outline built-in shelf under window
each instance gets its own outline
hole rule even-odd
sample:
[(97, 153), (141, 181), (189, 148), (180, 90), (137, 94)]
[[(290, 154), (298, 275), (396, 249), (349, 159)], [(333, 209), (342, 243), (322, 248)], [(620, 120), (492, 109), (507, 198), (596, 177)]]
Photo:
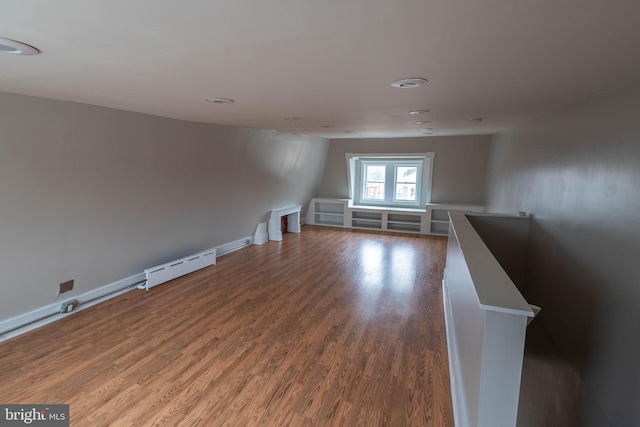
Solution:
[(424, 209), (408, 208), (391, 208), (353, 205), (349, 199), (334, 199), (314, 198), (311, 202), (307, 214), (307, 224), (347, 228), (366, 229), (372, 230), (447, 236), (449, 229), (449, 211), (478, 212), (484, 212), (484, 207), (479, 205), (435, 204), (427, 204)]

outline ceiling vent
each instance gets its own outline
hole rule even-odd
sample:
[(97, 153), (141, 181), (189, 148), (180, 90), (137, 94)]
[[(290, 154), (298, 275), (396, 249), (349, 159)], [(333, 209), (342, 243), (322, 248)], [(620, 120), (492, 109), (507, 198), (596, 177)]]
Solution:
[(34, 47), (21, 42), (5, 38), (0, 37), (0, 53), (3, 53), (17, 55), (36, 55), (40, 52)]
[(391, 82), (391, 86), (399, 88), (414, 88), (419, 87), (427, 83), (427, 80), (422, 78), (405, 78), (407, 79), (402, 79)]
[(235, 102), (233, 99), (224, 98), (216, 97), (210, 97), (212, 98), (207, 98), (206, 101), (211, 103), (218, 104), (231, 104)]

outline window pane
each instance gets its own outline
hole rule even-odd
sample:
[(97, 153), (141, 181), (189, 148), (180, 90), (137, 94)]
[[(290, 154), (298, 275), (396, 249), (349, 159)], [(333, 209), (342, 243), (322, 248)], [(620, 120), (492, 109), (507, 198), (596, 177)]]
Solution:
[(395, 199), (402, 201), (416, 201), (416, 184), (398, 183), (396, 186), (396, 195)]
[(380, 182), (384, 183), (385, 179), (385, 172), (386, 166), (376, 166), (366, 165), (366, 182)]
[(417, 179), (417, 166), (398, 166), (396, 169), (396, 183), (416, 183)]
[(365, 184), (364, 199), (369, 200), (377, 200), (375, 201), (385, 200), (385, 180), (386, 166), (382, 165), (365, 165)]
[(367, 183), (365, 190), (365, 199), (374, 200), (384, 200), (384, 183)]

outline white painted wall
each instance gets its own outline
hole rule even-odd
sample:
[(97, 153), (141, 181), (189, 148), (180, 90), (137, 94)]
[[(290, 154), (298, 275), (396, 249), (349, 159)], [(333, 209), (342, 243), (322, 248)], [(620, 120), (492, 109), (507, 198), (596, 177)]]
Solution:
[[(56, 292), (59, 282), (75, 279), (74, 293), (82, 293), (141, 272), (145, 268), (252, 235), (258, 223), (266, 221), (271, 209), (297, 204), (305, 204), (316, 194), (328, 146), (327, 140), (272, 131), (193, 123), (73, 103), (0, 93), (0, 321), (56, 301)], [(69, 293), (57, 300), (66, 300)]]
[(554, 340), (568, 353), (583, 373), (589, 389), (582, 426), (640, 426), (640, 341), (637, 337), (640, 330), (640, 149), (640, 84), (636, 83), (551, 113), (494, 137), (488, 170), (487, 209), (502, 212), (526, 211), (533, 213), (529, 236), (525, 298), (543, 308), (539, 320)]
[(432, 203), (452, 203), (483, 204), (486, 168), (492, 136), (483, 136), (459, 136), (379, 139), (345, 139), (331, 140), (320, 187), (318, 193), (318, 197), (341, 198), (348, 198), (347, 170), (345, 153), (406, 153), (435, 152), (432, 187)]

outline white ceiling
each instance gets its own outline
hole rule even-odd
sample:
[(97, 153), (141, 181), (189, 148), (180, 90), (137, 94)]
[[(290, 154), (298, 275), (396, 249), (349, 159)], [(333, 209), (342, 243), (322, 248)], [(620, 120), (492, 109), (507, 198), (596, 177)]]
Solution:
[[(431, 120), (432, 135), (491, 134), (557, 108), (640, 78), (640, 0), (147, 0), (3, 0), (0, 18), (0, 36), (25, 42), (42, 50), (39, 56), (0, 55), (0, 91), (73, 101), (192, 121), (262, 128), (334, 138), (360, 137), (421, 136), (424, 125), (416, 125), (415, 120)], [(429, 80), (427, 85), (413, 89), (399, 89), (389, 86), (392, 80), (418, 76)], [(210, 97), (234, 98), (235, 104), (219, 105), (203, 101)], [(431, 109), (431, 113), (419, 117), (406, 114), (411, 109)], [(481, 123), (470, 122), (473, 117), (484, 117)], [(285, 117), (302, 118), (290, 122)]]

